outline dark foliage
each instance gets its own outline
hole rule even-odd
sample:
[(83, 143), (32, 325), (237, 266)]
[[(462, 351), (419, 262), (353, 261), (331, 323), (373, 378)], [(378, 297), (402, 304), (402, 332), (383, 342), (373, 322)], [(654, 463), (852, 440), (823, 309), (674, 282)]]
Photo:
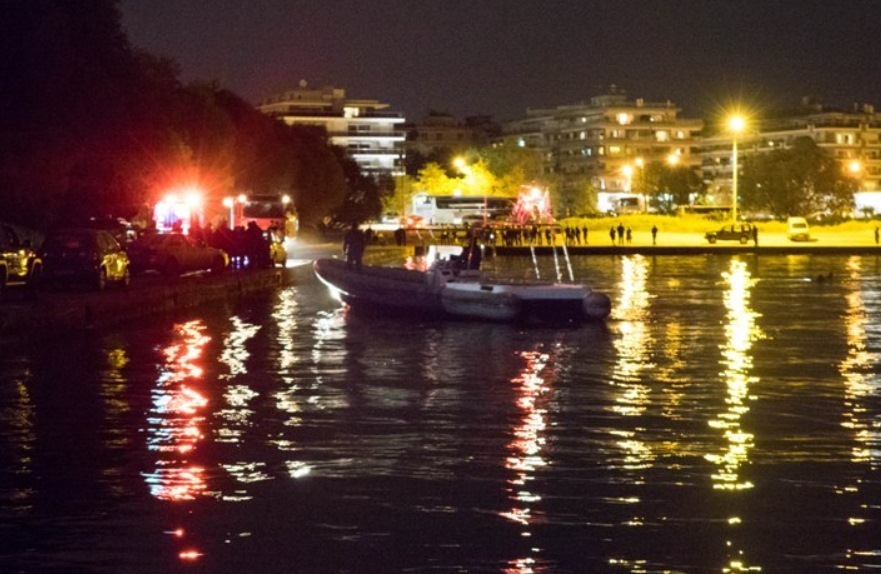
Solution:
[(188, 183), (199, 183), (218, 204), (224, 195), (242, 191), (291, 193), (305, 222), (316, 222), (336, 209), (352, 194), (347, 185), (363, 186), (359, 179), (348, 176), (349, 165), (342, 154), (327, 144), (326, 133), (312, 129), (291, 128), (266, 116), (235, 95), (209, 83), (182, 87), (176, 63), (133, 49), (122, 31), (117, 0), (68, 1), (64, 0), (11, 0), (3, 3), (3, 16), (0, 20), (0, 207), (0, 218), (42, 228), (61, 219), (90, 215), (131, 215), (158, 200), (167, 188)]

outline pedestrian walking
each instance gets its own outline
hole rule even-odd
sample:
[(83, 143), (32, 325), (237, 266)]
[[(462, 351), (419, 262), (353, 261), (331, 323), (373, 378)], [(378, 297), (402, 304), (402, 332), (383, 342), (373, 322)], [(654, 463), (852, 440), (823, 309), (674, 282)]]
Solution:
[(623, 246), (624, 242), (625, 229), (622, 223), (618, 223), (617, 230), (618, 244)]
[(756, 226), (752, 226), (752, 236), (754, 243), (754, 244), (757, 248), (758, 245), (758, 230)]
[(614, 226), (613, 225), (610, 229), (610, 238), (613, 246), (616, 242), (616, 230)]
[(658, 232), (658, 229), (656, 225), (653, 225), (652, 229), (651, 230), (652, 240), (652, 244), (656, 246), (656, 240)]
[(629, 246), (632, 242), (632, 229), (629, 227), (627, 227), (626, 232), (626, 241)]
[(879, 243), (879, 239), (881, 239), (881, 231), (877, 225), (874, 229), (874, 236), (875, 244), (878, 245)]

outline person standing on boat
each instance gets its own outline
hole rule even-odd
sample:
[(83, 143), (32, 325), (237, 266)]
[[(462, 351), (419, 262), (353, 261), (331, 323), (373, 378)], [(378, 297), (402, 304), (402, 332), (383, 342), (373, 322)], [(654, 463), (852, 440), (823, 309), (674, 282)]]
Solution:
[(356, 271), (361, 272), (363, 255), (366, 244), (366, 238), (363, 231), (359, 227), (357, 223), (353, 223), (344, 236), (343, 249), (346, 259), (347, 268), (351, 269), (354, 267)]

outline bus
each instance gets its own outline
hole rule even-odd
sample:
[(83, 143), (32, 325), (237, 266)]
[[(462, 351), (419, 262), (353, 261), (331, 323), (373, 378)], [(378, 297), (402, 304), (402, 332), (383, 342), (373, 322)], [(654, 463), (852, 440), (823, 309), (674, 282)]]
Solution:
[(421, 218), (421, 221), (428, 225), (459, 224), (470, 221), (507, 219), (511, 216), (514, 206), (514, 201), (508, 198), (477, 196), (435, 195), (422, 193), (413, 195), (411, 215)]
[(295, 238), (298, 228), (298, 221), (293, 203), (288, 195), (282, 194), (256, 194), (247, 196), (242, 206), (240, 224), (247, 227), (250, 222), (254, 222), (261, 230), (266, 231), (273, 228), (284, 237)]

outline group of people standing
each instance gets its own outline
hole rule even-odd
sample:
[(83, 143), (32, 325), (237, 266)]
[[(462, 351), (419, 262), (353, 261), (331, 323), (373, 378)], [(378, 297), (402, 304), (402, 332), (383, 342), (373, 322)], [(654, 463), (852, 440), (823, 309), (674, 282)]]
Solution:
[[(619, 224), (610, 228), (609, 234), (613, 245), (625, 245), (625, 241), (627, 245), (632, 244), (633, 232), (631, 227), (625, 227), (620, 221)], [(651, 229), (652, 243), (655, 246), (657, 242), (658, 229), (656, 225), (653, 225)]]
[(271, 234), (273, 229), (266, 233), (254, 222), (250, 221), (246, 227), (238, 226), (234, 229), (230, 229), (223, 223), (214, 230), (209, 223), (204, 227), (196, 225), (190, 228), (189, 235), (197, 241), (202, 241), (209, 246), (224, 250), (229, 256), (231, 266), (239, 268), (268, 268), (272, 266), (270, 250), (270, 241), (267, 237), (267, 233)]

